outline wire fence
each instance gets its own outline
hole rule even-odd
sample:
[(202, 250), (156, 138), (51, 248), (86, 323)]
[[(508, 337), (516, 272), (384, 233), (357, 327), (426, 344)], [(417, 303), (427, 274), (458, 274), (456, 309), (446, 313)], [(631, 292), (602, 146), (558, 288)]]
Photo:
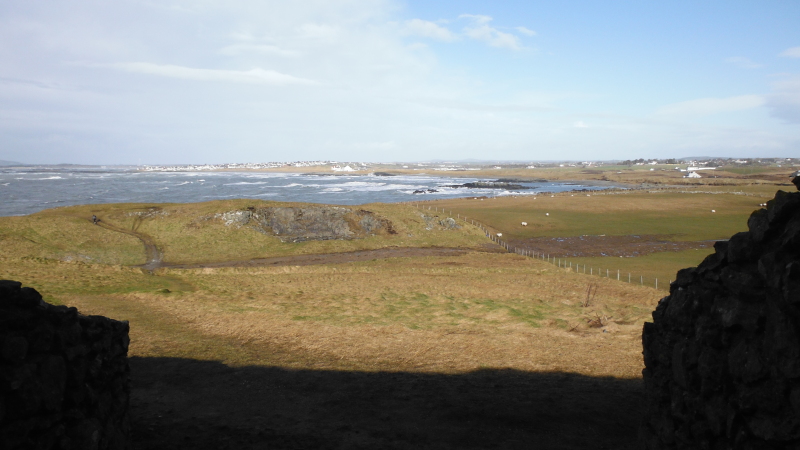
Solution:
[(672, 280), (660, 283), (658, 278), (647, 278), (642, 275), (635, 275), (631, 272), (627, 272), (617, 269), (594, 267), (574, 262), (566, 258), (554, 255), (541, 251), (518, 247), (511, 245), (502, 239), (502, 234), (476, 220), (456, 212), (455, 217), (452, 211), (436, 206), (424, 205), (419, 202), (404, 202), (420, 210), (436, 212), (449, 215), (449, 217), (477, 227), (482, 230), (489, 239), (509, 252), (548, 262), (560, 268), (567, 269), (575, 272), (592, 276), (598, 276), (632, 284), (638, 281), (641, 286), (655, 287), (655, 289), (668, 290)]

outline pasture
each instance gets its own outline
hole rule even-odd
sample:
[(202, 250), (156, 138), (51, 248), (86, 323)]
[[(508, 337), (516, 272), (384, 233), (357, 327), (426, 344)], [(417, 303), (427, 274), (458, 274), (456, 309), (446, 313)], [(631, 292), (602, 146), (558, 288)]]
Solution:
[[(700, 245), (745, 229), (746, 217), (768, 196), (764, 188), (723, 189), (702, 192), (634, 191), (475, 200), (466, 199), (427, 203), (440, 211), (423, 211), (411, 204), (359, 206), (391, 222), (393, 231), (360, 239), (290, 241), (259, 231), (247, 223), (226, 223), (226, 213), (279, 204), (246, 200), (185, 204), (141, 205), (93, 205), (50, 210), (28, 216), (0, 218), (0, 278), (17, 280), (40, 291), (47, 301), (131, 322), (132, 411), (135, 448), (256, 448), (267, 445), (277, 448), (530, 448), (532, 443), (556, 449), (637, 448), (636, 431), (641, 410), (641, 328), (665, 291), (588, 275), (502, 250), (473, 225), (447, 226), (445, 209), (477, 219), (514, 244), (560, 252), (573, 263), (615, 267), (666, 278), (679, 268), (697, 264), (712, 248)], [(92, 213), (101, 218), (100, 226), (90, 223)], [(154, 250), (160, 260), (148, 268)]]

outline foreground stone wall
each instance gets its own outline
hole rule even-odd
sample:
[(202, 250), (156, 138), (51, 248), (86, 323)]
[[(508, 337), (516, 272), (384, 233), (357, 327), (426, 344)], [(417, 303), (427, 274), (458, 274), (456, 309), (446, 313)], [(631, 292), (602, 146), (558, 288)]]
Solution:
[(46, 304), (34, 289), (21, 287), (20, 282), (0, 281), (0, 449), (127, 449), (130, 429), (128, 411), (129, 405), (128, 324), (99, 316), (83, 316), (74, 308)]
[[(681, 270), (667, 297), (661, 300), (653, 315), (654, 322), (645, 324), (643, 336), (647, 409), (641, 435), (646, 449), (769, 449), (800, 448), (800, 193), (778, 192), (765, 209), (754, 212), (748, 222), (749, 232), (738, 233), (727, 242), (717, 242), (716, 251), (695, 268)], [(793, 181), (800, 189), (800, 177)]]

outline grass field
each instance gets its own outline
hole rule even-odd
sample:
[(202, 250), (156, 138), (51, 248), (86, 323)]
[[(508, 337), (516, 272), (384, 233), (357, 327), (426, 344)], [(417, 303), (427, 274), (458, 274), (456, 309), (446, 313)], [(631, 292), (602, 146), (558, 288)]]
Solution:
[[(517, 245), (544, 246), (575, 264), (626, 271), (666, 281), (680, 268), (697, 264), (710, 249), (696, 246), (746, 229), (746, 217), (775, 190), (759, 185), (708, 187), (693, 193), (663, 190), (488, 199), (465, 199), (424, 203), (440, 211), (422, 211), (412, 205), (361, 205), (391, 222), (396, 233), (348, 240), (285, 242), (247, 226), (227, 225), (217, 214), (275, 203), (240, 200), (179, 205), (97, 205), (61, 208), (22, 217), (0, 218), (0, 278), (20, 281), (39, 290), (48, 302), (78, 307), (81, 312), (131, 321), (132, 404), (137, 448), (182, 447), (191, 442), (193, 448), (258, 448), (268, 443), (277, 448), (449, 448), (482, 447), (529, 448), (532, 441), (550, 448), (636, 448), (637, 421), (641, 411), (641, 328), (665, 291), (577, 272), (544, 261), (501, 251), (477, 228), (462, 222), (457, 230), (436, 226), (437, 221), (451, 215), (475, 218)], [(456, 253), (337, 262), (336, 253), (380, 249), (419, 248), (457, 249)], [(253, 258), (334, 253), (327, 264), (304, 265), (288, 259), (275, 266), (244, 265)], [(152, 271), (140, 267), (147, 259), (143, 238), (161, 250), (165, 265)], [(596, 238), (579, 249), (586, 256), (567, 256), (568, 246), (559, 240), (590, 235)], [(595, 256), (611, 243), (626, 252), (638, 249), (634, 257)], [(198, 264), (187, 270), (168, 266), (170, 262)], [(658, 237), (640, 244), (631, 235)], [(101, 217), (101, 227), (90, 223), (92, 213)], [(677, 251), (649, 251), (673, 244)], [(232, 267), (201, 267), (227, 261)]]
[[(516, 247), (549, 255), (576, 265), (588, 265), (587, 273), (607, 270), (615, 277), (619, 269), (621, 279), (628, 280), (628, 273), (638, 284), (643, 276), (649, 286), (654, 286), (656, 279), (660, 280), (659, 288), (668, 289), (668, 280), (674, 280), (676, 272), (682, 268), (696, 266), (713, 250), (713, 241), (726, 239), (738, 232), (747, 230), (747, 217), (763, 203), (773, 197), (777, 187), (756, 186), (735, 188), (705, 188), (688, 192), (678, 189), (621, 191), (509, 197), (455, 199), (424, 202), (421, 208), (434, 207), (475, 220), (487, 226), (494, 233), (501, 232), (503, 240)], [(557, 245), (558, 240), (578, 237), (582, 240), (569, 240), (567, 244)], [(644, 236), (648, 242), (637, 244)], [(663, 251), (663, 247), (672, 247), (671, 251)], [(614, 254), (605, 257), (599, 253)]]

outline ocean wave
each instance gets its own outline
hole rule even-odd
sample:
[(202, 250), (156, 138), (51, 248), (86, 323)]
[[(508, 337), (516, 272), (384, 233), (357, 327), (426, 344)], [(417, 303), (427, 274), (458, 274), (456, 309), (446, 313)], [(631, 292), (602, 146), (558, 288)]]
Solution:
[(223, 186), (228, 186), (247, 185), (258, 185), (269, 184), (269, 183), (264, 181), (262, 182), (246, 182), (242, 182), (228, 183), (224, 183)]
[(38, 178), (34, 178), (31, 180), (47, 180), (60, 179), (64, 179), (60, 176), (50, 176), (52, 177)]
[(175, 186), (180, 186), (188, 184), (192, 184), (194, 182), (190, 181), (185, 181), (187, 182), (180, 183)]

